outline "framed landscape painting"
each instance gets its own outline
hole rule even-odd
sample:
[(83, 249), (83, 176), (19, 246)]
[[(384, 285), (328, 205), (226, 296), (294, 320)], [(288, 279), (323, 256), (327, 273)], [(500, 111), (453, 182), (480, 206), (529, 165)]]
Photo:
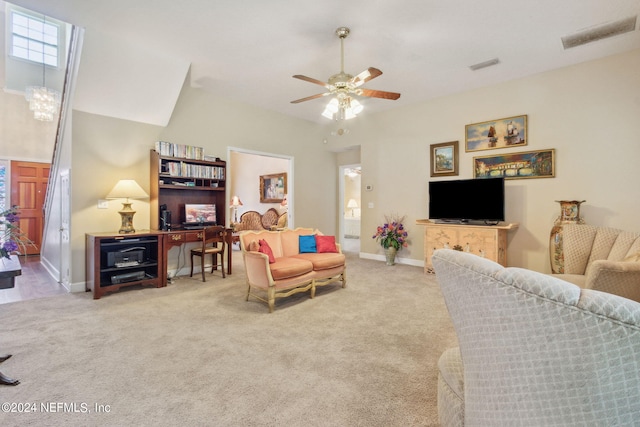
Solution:
[(459, 141), (451, 141), (453, 142), (448, 142), (436, 144), (431, 144), (430, 149), (431, 177), (446, 176), (453, 176), (458, 175), (458, 151)]
[(547, 150), (532, 151), (490, 156), (473, 157), (473, 162), (474, 178), (490, 178), (503, 177), (507, 179), (540, 178), (549, 178), (555, 176), (555, 149), (549, 149)]
[(465, 126), (465, 152), (524, 146), (527, 145), (527, 115), (524, 115), (472, 124)]

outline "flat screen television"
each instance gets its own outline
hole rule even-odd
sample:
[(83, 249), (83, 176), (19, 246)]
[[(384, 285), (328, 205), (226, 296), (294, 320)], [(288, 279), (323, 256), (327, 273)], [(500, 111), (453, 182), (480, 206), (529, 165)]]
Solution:
[(490, 178), (486, 179), (477, 179), (434, 181), (429, 181), (429, 219), (436, 220), (440, 222), (454, 222), (466, 223), (472, 221), (482, 221), (488, 224), (505, 220), (504, 209), (505, 199), (504, 178)]
[(185, 225), (216, 225), (217, 220), (216, 217), (216, 204), (185, 204)]

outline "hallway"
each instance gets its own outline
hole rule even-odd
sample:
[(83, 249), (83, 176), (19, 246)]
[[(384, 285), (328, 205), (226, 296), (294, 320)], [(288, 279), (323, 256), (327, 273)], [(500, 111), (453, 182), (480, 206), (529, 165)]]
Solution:
[(3, 304), (64, 294), (68, 293), (64, 287), (53, 279), (41, 264), (39, 256), (20, 256), (20, 260), (22, 267), (22, 275), (15, 277), (15, 287), (7, 289), (0, 289), (0, 304)]

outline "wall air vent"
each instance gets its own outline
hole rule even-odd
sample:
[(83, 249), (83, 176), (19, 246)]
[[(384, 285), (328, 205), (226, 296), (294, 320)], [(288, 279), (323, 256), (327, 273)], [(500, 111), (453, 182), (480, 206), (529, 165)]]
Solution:
[(479, 63), (469, 66), (469, 68), (473, 71), (477, 71), (477, 70), (496, 65), (500, 62), (498, 58), (495, 58), (490, 60)]
[(632, 17), (620, 20), (590, 28), (571, 35), (566, 36), (561, 38), (565, 50), (571, 48), (586, 44), (603, 39), (626, 33), (635, 30), (636, 24), (637, 16)]

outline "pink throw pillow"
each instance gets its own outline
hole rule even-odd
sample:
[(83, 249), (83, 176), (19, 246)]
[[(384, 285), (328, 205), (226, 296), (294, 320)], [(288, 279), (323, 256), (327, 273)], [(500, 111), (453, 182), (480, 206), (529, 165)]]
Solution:
[(317, 251), (319, 253), (337, 253), (338, 251), (335, 241), (335, 236), (315, 235)]
[(264, 239), (260, 239), (259, 242), (259, 252), (266, 254), (269, 258), (269, 263), (275, 263), (275, 258), (273, 254), (272, 250), (269, 245)]

